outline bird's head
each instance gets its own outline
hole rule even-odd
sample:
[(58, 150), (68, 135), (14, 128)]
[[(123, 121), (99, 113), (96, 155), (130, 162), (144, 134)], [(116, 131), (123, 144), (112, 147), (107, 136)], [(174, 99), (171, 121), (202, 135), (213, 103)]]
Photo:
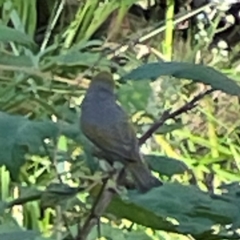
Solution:
[(106, 71), (103, 71), (99, 73), (95, 76), (93, 78), (91, 82), (92, 87), (93, 86), (96, 86), (107, 89), (108, 90), (114, 90), (115, 85), (112, 74)]

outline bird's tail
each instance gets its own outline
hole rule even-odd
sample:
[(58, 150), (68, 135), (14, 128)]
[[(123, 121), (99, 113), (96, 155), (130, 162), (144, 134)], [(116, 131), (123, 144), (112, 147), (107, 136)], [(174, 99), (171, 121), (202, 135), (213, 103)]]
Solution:
[(135, 183), (138, 190), (143, 193), (148, 191), (154, 187), (157, 187), (162, 185), (162, 182), (152, 175), (150, 170), (141, 162), (137, 162), (139, 163), (132, 163), (128, 165), (128, 168), (132, 175), (134, 180), (135, 180)]

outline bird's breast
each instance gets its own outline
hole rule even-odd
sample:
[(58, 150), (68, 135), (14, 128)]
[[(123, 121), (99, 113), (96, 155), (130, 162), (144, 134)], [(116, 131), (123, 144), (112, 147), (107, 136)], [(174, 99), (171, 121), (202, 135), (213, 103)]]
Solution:
[(86, 124), (90, 127), (95, 127), (108, 128), (114, 121), (114, 115), (111, 110), (112, 109), (108, 109), (111, 108), (108, 101), (102, 99), (97, 98), (93, 99), (87, 99), (83, 102), (82, 106), (81, 123)]

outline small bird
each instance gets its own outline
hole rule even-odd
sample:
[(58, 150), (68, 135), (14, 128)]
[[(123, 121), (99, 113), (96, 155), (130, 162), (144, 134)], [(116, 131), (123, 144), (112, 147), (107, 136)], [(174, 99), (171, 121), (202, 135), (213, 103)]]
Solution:
[(92, 80), (82, 103), (80, 124), (83, 134), (96, 146), (102, 151), (107, 158), (106, 160), (110, 162), (119, 161), (123, 163), (131, 173), (137, 188), (141, 192), (146, 192), (154, 187), (161, 186), (162, 182), (152, 175), (151, 172), (142, 160), (137, 137), (132, 124), (129, 119), (126, 113), (116, 101), (116, 98), (114, 93), (115, 85), (112, 75), (108, 72), (103, 71), (96, 75)]

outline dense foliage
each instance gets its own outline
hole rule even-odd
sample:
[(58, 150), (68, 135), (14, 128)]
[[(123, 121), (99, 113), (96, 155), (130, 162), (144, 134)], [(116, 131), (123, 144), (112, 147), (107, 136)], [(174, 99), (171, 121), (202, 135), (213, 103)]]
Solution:
[[(196, 29), (189, 29), (190, 36), (183, 38), (181, 30), (174, 31), (174, 26), (196, 15), (192, 11), (172, 17), (180, 1), (166, 1), (165, 13), (162, 18), (156, 8), (151, 7), (150, 13), (136, 5), (136, 0), (117, 1), (113, 0), (103, 1), (96, 0), (74, 1), (5, 0), (0, 2), (1, 11), (0, 26), (0, 194), (0, 239), (8, 240), (47, 239), (58, 240), (79, 239), (208, 239), (240, 239), (239, 170), (240, 149), (239, 144), (239, 98), (240, 94), (238, 56), (238, 43), (223, 57), (221, 51), (210, 51), (223, 13), (219, 11), (207, 26), (198, 33), (205, 34), (205, 38), (196, 36)], [(164, 182), (163, 186), (153, 189), (145, 194), (138, 193), (130, 182), (120, 187), (118, 174), (110, 175), (108, 165), (93, 155), (90, 146), (79, 127), (80, 105), (91, 77), (101, 70), (111, 71), (117, 83), (118, 100), (128, 113), (136, 129), (144, 158), (156, 176)]]

